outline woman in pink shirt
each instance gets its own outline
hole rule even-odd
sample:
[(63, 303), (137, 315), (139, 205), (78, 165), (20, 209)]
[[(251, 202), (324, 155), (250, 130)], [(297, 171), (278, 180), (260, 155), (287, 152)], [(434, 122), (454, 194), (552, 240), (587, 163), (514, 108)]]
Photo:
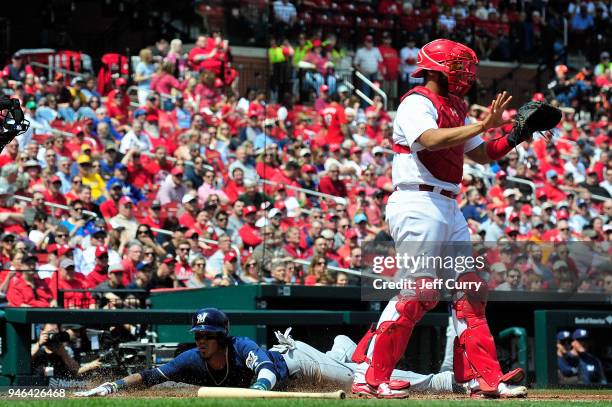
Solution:
[(183, 87), (179, 81), (172, 75), (174, 70), (174, 64), (169, 61), (164, 61), (161, 65), (160, 69), (154, 76), (151, 83), (151, 89), (156, 92), (162, 95), (170, 95), (172, 92), (172, 88), (180, 91)]

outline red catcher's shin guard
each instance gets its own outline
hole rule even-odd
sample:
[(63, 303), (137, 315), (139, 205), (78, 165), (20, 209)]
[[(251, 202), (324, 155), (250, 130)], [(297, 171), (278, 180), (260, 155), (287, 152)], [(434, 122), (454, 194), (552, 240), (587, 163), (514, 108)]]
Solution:
[[(474, 378), (478, 379), (480, 386), (480, 390), (484, 392), (496, 392), (499, 384), (503, 376), (497, 357), (495, 344), (487, 323), (484, 311), (485, 309), (485, 303), (471, 298), (471, 301), (467, 295), (457, 301), (454, 305), (457, 318), (465, 321), (467, 327), (458, 339), (458, 349), (455, 350), (455, 358), (457, 358), (457, 353), (462, 352), (465, 358), (463, 362), (459, 362), (454, 368), (462, 368), (462, 371), (455, 371), (455, 375), (463, 378)], [(471, 377), (466, 366), (462, 367), (462, 363), (467, 363), (473, 372)]]
[(412, 298), (407, 301), (400, 301), (395, 305), (399, 314), (399, 318), (394, 321), (386, 321), (380, 324), (376, 332), (370, 364), (365, 374), (365, 378), (367, 383), (372, 386), (377, 386), (385, 382), (389, 383), (391, 375), (397, 363), (404, 353), (412, 333), (414, 327), (427, 311), (435, 307), (437, 303), (437, 297), (433, 298), (428, 298), (425, 300), (420, 300), (416, 298)]
[(367, 357), (367, 353), (370, 343), (376, 332), (374, 324), (366, 333), (357, 345), (351, 359), (354, 363), (370, 362), (369, 358)]

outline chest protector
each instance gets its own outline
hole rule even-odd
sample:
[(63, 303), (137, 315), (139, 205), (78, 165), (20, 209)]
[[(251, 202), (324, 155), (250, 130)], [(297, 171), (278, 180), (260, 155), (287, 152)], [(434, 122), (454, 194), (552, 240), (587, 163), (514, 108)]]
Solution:
[[(420, 161), (429, 171), (433, 176), (442, 181), (457, 184), (462, 180), (464, 156), (464, 143), (453, 147), (435, 151), (425, 149), (416, 153)], [(421, 95), (429, 99), (437, 110), (438, 115), (437, 124), (439, 128), (447, 128), (464, 126), (467, 109), (465, 102), (460, 98), (454, 95), (450, 95), (446, 98), (438, 95), (427, 88), (422, 86), (417, 86), (403, 96), (402, 100), (406, 97), (414, 93)]]

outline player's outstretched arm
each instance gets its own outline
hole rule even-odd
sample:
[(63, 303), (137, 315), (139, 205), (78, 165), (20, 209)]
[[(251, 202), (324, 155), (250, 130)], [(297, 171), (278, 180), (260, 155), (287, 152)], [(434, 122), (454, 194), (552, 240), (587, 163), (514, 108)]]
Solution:
[(114, 382), (107, 382), (93, 389), (86, 391), (79, 392), (75, 392), (75, 396), (79, 397), (83, 397), (106, 396), (110, 394), (114, 393), (122, 389), (139, 386), (143, 383), (142, 375), (139, 373), (135, 373)]
[(498, 95), (492, 102), (488, 113), (482, 122), (451, 128), (437, 128), (427, 130), (421, 134), (417, 141), (426, 148), (433, 151), (453, 147), (464, 143), (473, 137), (489, 129), (498, 127), (506, 123), (502, 118), (502, 114), (509, 104), (513, 97), (504, 91)]

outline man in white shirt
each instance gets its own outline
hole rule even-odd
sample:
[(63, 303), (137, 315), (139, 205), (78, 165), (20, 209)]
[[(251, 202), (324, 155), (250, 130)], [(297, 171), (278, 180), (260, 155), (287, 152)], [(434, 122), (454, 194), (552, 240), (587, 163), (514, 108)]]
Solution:
[[(358, 49), (355, 55), (353, 63), (356, 69), (365, 75), (370, 81), (374, 81), (378, 79), (379, 65), (383, 60), (382, 56), (378, 48), (374, 46), (373, 38), (371, 35), (367, 35), (364, 40), (364, 46)], [(366, 95), (370, 96), (371, 92), (370, 87), (364, 84), (363, 83), (361, 89)]]
[(415, 41), (413, 37), (408, 37), (406, 44), (400, 51), (401, 86), (401, 93), (402, 95), (414, 86), (423, 83), (423, 78), (414, 78), (410, 75), (417, 69), (417, 57), (419, 50), (419, 48), (415, 46)]

